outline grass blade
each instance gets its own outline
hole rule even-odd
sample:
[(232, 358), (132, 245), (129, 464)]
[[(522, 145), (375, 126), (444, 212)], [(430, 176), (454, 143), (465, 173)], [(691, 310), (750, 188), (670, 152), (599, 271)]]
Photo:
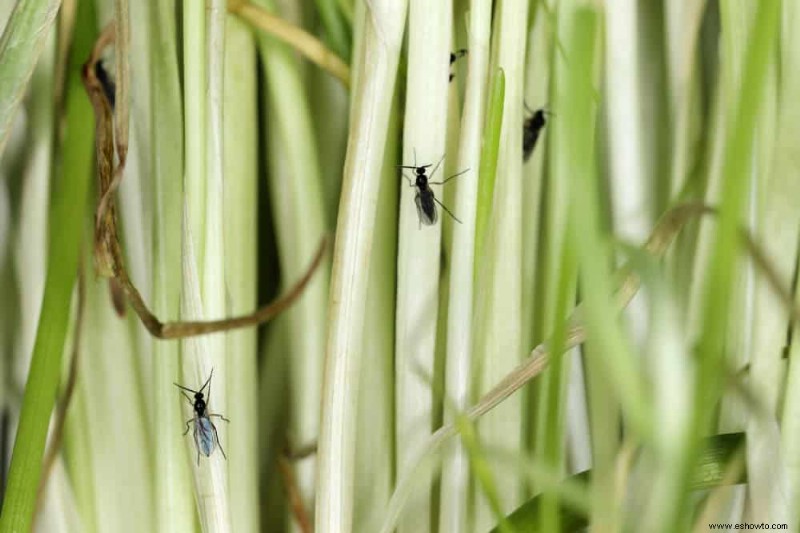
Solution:
[[(76, 35), (72, 53), (66, 109), (66, 130), (62, 146), (63, 160), (58, 177), (54, 179), (50, 216), (47, 277), (36, 339), (11, 463), (8, 475), (7, 489), (0, 520), (0, 531), (28, 531), (32, 520), (50, 414), (53, 406), (61, 371), (61, 361), (69, 318), (72, 289), (76, 279), (80, 246), (83, 239), (83, 223), (87, 205), (89, 184), (92, 173), (93, 129), (92, 110), (81, 83), (80, 66), (89, 55), (94, 40), (93, 15), (89, 2), (83, 2), (77, 18), (82, 23)], [(14, 29), (9, 29), (4, 35), (14, 36)], [(33, 3), (21, 4), (21, 11)]]

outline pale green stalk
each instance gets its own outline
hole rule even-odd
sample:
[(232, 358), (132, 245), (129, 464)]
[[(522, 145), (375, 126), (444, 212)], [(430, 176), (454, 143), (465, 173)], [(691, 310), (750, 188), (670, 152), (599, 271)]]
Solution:
[[(520, 0), (506, 0), (498, 6), (496, 25), (496, 66), (503, 69), (505, 76), (505, 99), (492, 212), (486, 234), (487, 239), (479, 257), (492, 264), (479, 277), (476, 292), (486, 304), (479, 309), (476, 319), (484, 323), (482, 339), (475, 341), (475, 356), (480, 362), (482, 370), (479, 380), (480, 393), (485, 392), (519, 363), (523, 356), (521, 304), (522, 276), (522, 147), (520, 139), (523, 116), (523, 95), (525, 40), (527, 33), (527, 2)], [(484, 446), (517, 449), (522, 442), (522, 398), (518, 396), (508, 400), (495, 412), (483, 418), (477, 426)], [(521, 493), (521, 479), (514, 474), (496, 480), (497, 495), (505, 512), (509, 512), (518, 506)], [(476, 505), (476, 527), (482, 529), (494, 524), (494, 516), (483, 497), (479, 496)]]
[[(800, 92), (800, 33), (786, 30), (800, 25), (800, 4), (793, 2), (784, 2), (782, 6), (783, 10), (783, 26), (781, 46), (781, 77), (778, 98), (781, 113), (776, 140), (773, 180), (778, 181), (793, 175), (800, 175), (800, 162), (791, 155), (800, 153), (800, 102), (791, 96)], [(797, 509), (800, 501), (800, 396), (800, 365), (798, 361), (799, 348), (798, 343), (792, 343), (786, 386), (786, 397), (781, 420), (783, 453), (785, 458), (790, 487), (788, 502), (792, 509)], [(789, 516), (790, 527), (796, 527), (800, 518), (800, 513), (796, 510)], [(773, 201), (780, 202), (787, 200), (794, 195), (776, 192)]]
[[(709, 168), (706, 179), (705, 201), (712, 205), (718, 204), (721, 198), (721, 190), (724, 177), (722, 171), (727, 128), (732, 127), (729, 109), (733, 105), (741, 84), (740, 66), (744, 44), (748, 30), (745, 9), (752, 10), (747, 0), (729, 0), (720, 4), (721, 33), (720, 38), (720, 56), (718, 78), (719, 83), (714, 95), (715, 99), (711, 114), (713, 123), (711, 127), (713, 136), (710, 143)], [(702, 300), (705, 296), (704, 273), (708, 270), (713, 244), (712, 240), (716, 222), (705, 220), (700, 223), (696, 248), (696, 252), (693, 263), (687, 319), (688, 331), (692, 338), (697, 338), (701, 333)], [(746, 358), (738, 362), (744, 365), (750, 358)]]
[(686, 335), (682, 329), (679, 308), (673, 287), (663, 276), (663, 271), (651, 258), (646, 258), (647, 262), (639, 265), (645, 268), (641, 275), (644, 279), (651, 314), (649, 330), (643, 350), (647, 355), (648, 368), (653, 379), (655, 431), (654, 447), (650, 450), (653, 469), (646, 486), (647, 497), (645, 511), (639, 519), (634, 521), (643, 531), (669, 531), (668, 518), (680, 504), (680, 495), (686, 490), (680, 474), (686, 467), (691, 427), (691, 416), (694, 400), (695, 374)]
[(86, 474), (82, 476), (72, 476), (71, 481), (75, 496), (76, 505), (83, 524), (83, 532), (92, 533), (98, 531), (96, 514), (95, 510), (96, 504), (95, 489), (91, 473), (94, 467), (94, 458), (90, 435), (84, 430), (87, 426), (88, 410), (86, 396), (83, 387), (76, 387), (71, 406), (67, 413), (64, 438), (64, 450), (67, 468), (69, 472), (82, 472)]
[(82, 533), (86, 531), (78, 511), (70, 479), (64, 466), (64, 461), (60, 457), (54, 464), (46, 495), (44, 499), (41, 514), (37, 516), (36, 530), (51, 533)]
[[(618, 237), (636, 242), (647, 237), (651, 219), (648, 201), (657, 188), (644, 173), (645, 165), (645, 146), (642, 110), (639, 104), (641, 100), (638, 58), (639, 49), (638, 40), (637, 2), (633, 0), (609, 0), (606, 10), (604, 81), (610, 174), (608, 179), (611, 192), (611, 208), (615, 233)], [(644, 325), (643, 301), (632, 302), (634, 308), (627, 315), (635, 332), (639, 333)]]
[[(367, 308), (371, 311), (366, 317), (363, 353), (368, 354), (363, 360), (359, 381), (356, 447), (355, 453), (353, 531), (377, 531), (393, 489), (395, 460), (394, 445), (394, 391), (395, 297), (399, 187), (396, 164), (400, 157), (401, 145), (399, 121), (398, 91), (395, 87), (389, 118), (377, 204), (374, 245), (371, 252), (370, 278), (367, 293)], [(358, 62), (365, 52), (361, 45), (366, 19), (366, 7), (362, 1), (356, 5), (354, 36), (354, 62)], [(353, 82), (360, 78), (361, 69), (355, 69)]]
[[(181, 228), (183, 157), (183, 118), (177, 58), (176, 17), (172, 0), (161, 0), (150, 7), (152, 43), (150, 47), (151, 118), (152, 152), (152, 257), (151, 270), (153, 294), (152, 303), (154, 313), (163, 319), (179, 318), (179, 301), (181, 289)], [(190, 531), (195, 523), (186, 457), (182, 435), (184, 424), (183, 398), (172, 383), (180, 381), (180, 343), (173, 341), (164, 341), (153, 339), (153, 381), (150, 390), (153, 397), (154, 479), (155, 514), (154, 521), (156, 531)]]
[[(212, 533), (232, 531), (229, 502), (227, 464), (219, 450), (214, 450), (210, 457), (199, 457), (191, 430), (184, 438), (187, 459), (190, 463), (194, 479), (195, 497), (202, 530)], [(227, 415), (217, 407), (225, 402), (224, 394), (218, 389), (224, 389), (225, 373), (218, 370), (220, 348), (224, 348), (224, 343), (215, 342), (209, 335), (189, 338), (182, 341), (182, 364), (181, 379), (183, 385), (198, 390), (208, 378), (212, 370), (216, 370), (216, 380), (212, 380), (211, 389), (207, 398), (209, 412)], [(181, 315), (188, 320), (206, 317), (200, 292), (200, 281), (197, 270), (192, 234), (186, 229), (189, 225), (184, 217), (183, 229), (184, 233), (182, 262), (183, 278), (183, 290), (181, 300)], [(227, 442), (224, 422), (214, 418), (223, 447)], [(180, 397), (184, 419), (193, 417), (191, 406)]]
[(4, 31), (13, 10), (16, 5), (9, 2), (0, 7), (0, 33)]
[[(286, 287), (304, 274), (327, 229), (322, 186), (323, 181), (314, 134), (314, 118), (307, 98), (301, 66), (290, 49), (266, 36), (260, 36), (259, 46), (265, 70), (269, 96), (269, 129), (271, 136), (268, 164), (281, 160), (279, 164), (269, 166), (270, 174), (269, 182), (283, 283)], [(288, 319), (290, 352), (284, 356), (290, 359), (291, 401), (290, 443), (294, 447), (301, 447), (315, 441), (319, 435), (320, 405), (323, 358), (326, 333), (326, 308), (329, 285), (327, 265), (323, 264), (299, 300), (287, 311)], [(297, 481), (307, 506), (313, 502), (315, 477), (315, 458), (311, 456), (296, 463)], [(273, 2), (261, 1), (262, 6), (274, 9)]]
[[(533, 108), (546, 104), (555, 115), (549, 117), (549, 123), (542, 134), (548, 135), (549, 143), (545, 148), (540, 138), (535, 149), (545, 157), (544, 150), (548, 149), (543, 172), (540, 196), (529, 201), (540, 206), (538, 236), (536, 243), (536, 283), (534, 291), (536, 306), (533, 312), (532, 337), (534, 344), (541, 342), (555, 333), (564, 317), (559, 315), (559, 309), (570, 310), (572, 305), (562, 306), (575, 301), (577, 279), (565, 279), (561, 266), (569, 266), (572, 271), (575, 253), (567, 254), (568, 220), (571, 199), (570, 172), (566, 166), (569, 159), (562, 154), (571, 152), (571, 140), (565, 127), (565, 109), (574, 104), (564, 96), (568, 84), (567, 77), (572, 64), (571, 56), (565, 56), (564, 45), (567, 39), (567, 22), (580, 2), (570, 0), (549, 8), (544, 2), (539, 5), (542, 11), (538, 16), (547, 29), (551, 42), (548, 66), (550, 71), (548, 101), (528, 103)], [(561, 470), (563, 459), (555, 440), (562, 441), (565, 394), (572, 364), (571, 354), (555, 356), (555, 365), (543, 373), (541, 380), (532, 388), (528, 424), (530, 428), (526, 439), (539, 460), (550, 463), (550, 467)], [(594, 128), (594, 113), (584, 116), (584, 127), (590, 130)], [(555, 502), (551, 494), (543, 500), (552, 512), (555, 508)], [(544, 512), (541, 517), (554, 515)], [(551, 432), (560, 433), (556, 438)]]
[[(206, 189), (205, 185), (206, 165), (205, 149), (206, 141), (206, 108), (205, 104), (206, 92), (206, 19), (204, 5), (193, 0), (183, 0), (183, 86), (185, 161), (184, 188), (185, 208), (189, 209), (187, 230), (193, 236), (195, 253), (202, 258), (205, 244), (205, 217)], [(202, 273), (202, 264), (198, 267)]]
[[(202, 255), (198, 254), (198, 259), (202, 257), (204, 267), (201, 271), (202, 302), (207, 319), (218, 319), (227, 316), (226, 304), (224, 226), (225, 214), (224, 145), (223, 141), (224, 127), (223, 113), (224, 93), (224, 77), (226, 5), (226, 0), (209, 0), (206, 7), (207, 22), (206, 47), (207, 60), (205, 150), (206, 166), (205, 179), (206, 195), (204, 225), (205, 245)], [(225, 362), (225, 334), (209, 336), (209, 346), (214, 345), (212, 357), (224, 368)], [(219, 395), (216, 406), (222, 413), (226, 412), (227, 393), (226, 380), (220, 380), (217, 389)], [(190, 158), (196, 155), (188, 154)]]
[[(213, 319), (226, 317), (224, 226), (224, 200), (223, 105), (225, 1), (215, 0), (208, 5), (189, 2), (184, 6), (185, 112), (185, 136), (186, 140), (184, 194), (186, 200), (183, 225), (182, 259), (183, 269), (182, 318), (187, 319)], [(210, 533), (232, 531), (229, 499), (227, 463), (218, 449), (197, 464), (196, 451), (190, 432), (185, 438), (194, 476), (196, 500), (203, 530)], [(225, 333), (220, 333), (182, 341), (182, 383), (197, 390), (207, 380), (213, 368), (216, 378), (212, 380), (208, 408), (211, 413), (227, 415), (227, 378)], [(222, 446), (227, 445), (227, 430), (225, 421), (214, 419)], [(192, 415), (188, 403), (181, 400), (185, 419)]]
[[(143, 517), (140, 527), (153, 527), (154, 512), (153, 474), (151, 427), (148, 422), (153, 408), (150, 393), (143, 388), (152, 383), (150, 339), (133, 314), (128, 312), (125, 320), (120, 320), (111, 304), (107, 282), (100, 277), (94, 285), (94, 319), (87, 318), (86, 343), (82, 344), (80, 357), (87, 357), (89, 363), (82, 369), (85, 373), (83, 383), (89, 408), (88, 427), (94, 441), (93, 448), (99, 456), (93, 471), (94, 476), (97, 522), (99, 529), (108, 527), (116, 531), (132, 531), (137, 527), (125, 518), (126, 504), (131, 512)], [(129, 106), (136, 111), (130, 128), (134, 135), (117, 138), (118, 142), (130, 143), (130, 156), (119, 194), (120, 235), (127, 246), (127, 266), (145, 298), (149, 299), (152, 292), (148, 273), (151, 244), (148, 220), (144, 216), (144, 191), (148, 189), (150, 145), (149, 131), (150, 117), (147, 113), (150, 93), (148, 14), (144, 5), (138, 3), (130, 14), (116, 11), (120, 6), (109, 2), (98, 2), (98, 8), (115, 6), (106, 13), (123, 18), (131, 17), (134, 22), (133, 42), (144, 48), (144, 53), (133, 55), (124, 70), (135, 68), (134, 83), (123, 90), (115, 106), (115, 113), (127, 106), (122, 104), (122, 94), (130, 98)], [(98, 354), (114, 353), (113, 359), (95, 360)], [(115, 114), (118, 129), (124, 126)], [(125, 458), (124, 464), (118, 464), (120, 456)], [(122, 406), (119, 398), (127, 398)]]
[[(135, 49), (131, 47), (133, 43), (131, 36), (131, 16), (129, 0), (114, 0), (115, 40), (114, 46), (116, 75), (115, 80), (114, 133), (116, 146), (123, 152), (117, 154), (120, 159), (125, 159), (130, 130), (131, 86), (131, 63), (136, 61), (137, 56), (146, 58), (148, 54), (136, 54)], [(137, 31), (146, 31), (148, 24), (137, 24)], [(145, 45), (150, 40), (145, 40), (136, 44)], [(145, 7), (138, 3), (138, 8)], [(140, 18), (133, 22), (141, 22)]]
[[(748, 290), (731, 319), (733, 324), (745, 324), (750, 327), (731, 327), (727, 349), (733, 353), (750, 354), (750, 384), (769, 416), (750, 413), (748, 441), (748, 480), (753, 491), (750, 501), (757, 516), (769, 517), (770, 521), (789, 522), (788, 478), (781, 447), (780, 429), (776, 418), (782, 415), (780, 388), (775, 385), (786, 381), (786, 364), (784, 356), (786, 332), (791, 325), (781, 300), (763, 276), (754, 276), (753, 264), (742, 264), (739, 285)], [(769, 56), (763, 100), (755, 105), (759, 110), (753, 149), (753, 171), (747, 217), (753, 225), (757, 241), (765, 252), (774, 271), (785, 287), (790, 287), (796, 264), (800, 216), (788, 200), (795, 191), (800, 192), (796, 179), (792, 180), (786, 169), (778, 169), (777, 165), (782, 157), (785, 161), (788, 155), (777, 149), (777, 131), (787, 117), (778, 113), (778, 55), (775, 41)]]
[[(28, 100), (26, 146), (22, 171), (18, 177), (16, 172), (0, 178), (18, 193), (9, 199), (3, 198), (2, 243), (3, 249), (0, 253), (0, 270), (3, 274), (3, 287), (17, 297), (7, 303), (1, 314), (5, 323), (2, 329), (10, 338), (3, 338), (3, 346), (13, 348), (6, 353), (0, 372), (4, 383), (20, 390), (24, 389), (33, 347), (42, 300), (47, 261), (47, 229), (50, 183), (53, 173), (53, 144), (54, 108), (53, 71), (55, 56), (55, 35), (51, 34), (31, 79), (31, 92)], [(68, 488), (61, 464), (61, 479), (51, 479), (36, 522), (55, 521), (65, 516), (65, 509), (57, 504)], [(12, 413), (19, 407), (10, 391), (12, 387), (6, 386), (0, 396), (0, 404)]]
[[(728, 317), (731, 326), (726, 333), (726, 357), (734, 368), (740, 369), (749, 363), (759, 367), (757, 373), (763, 373), (764, 361), (759, 357), (770, 350), (765, 346), (765, 351), (755, 352), (753, 342), (757, 327), (754, 313), (758, 287), (754, 284), (753, 267), (750, 262), (738, 259), (736, 277), (732, 284)], [(730, 110), (734, 104), (741, 85), (741, 73), (745, 47), (741, 44), (748, 39), (755, 11), (755, 4), (738, 0), (731, 0), (720, 6), (723, 53), (728, 53), (731, 60), (723, 64), (723, 68), (729, 70), (731, 78), (737, 85), (722, 109), (727, 121), (731, 120)], [(754, 153), (752, 159), (746, 163), (750, 168), (745, 201), (741, 214), (742, 223), (757, 232), (757, 211), (759, 207), (759, 197), (764, 191), (763, 180), (758, 179), (759, 175), (768, 174), (768, 169), (762, 169), (764, 157)], [(746, 427), (752, 414), (745, 411), (735, 399), (723, 398), (719, 424), (720, 432), (739, 431)], [(773, 135), (774, 125), (774, 111), (772, 115), (771, 125), (763, 121), (765, 113), (761, 112), (759, 136)], [(772, 458), (779, 444), (773, 439), (761, 437), (761, 443), (773, 449), (767, 454)], [(720, 187), (726, 175), (721, 171), (716, 183)], [(753, 481), (762, 483), (767, 477), (756, 476)], [(770, 61), (770, 71), (775, 75), (775, 61)], [(761, 109), (768, 110), (763, 101), (756, 104)], [(717, 193), (716, 202), (721, 202), (721, 188)], [(776, 84), (770, 83), (773, 93)], [(737, 325), (746, 324), (746, 328)], [(762, 360), (755, 363), (757, 357)], [(769, 401), (774, 406), (775, 400)]]
[(258, 374), (257, 404), (258, 408), (258, 455), (260, 492), (258, 498), (262, 525), (261, 531), (287, 531), (287, 525), (291, 519), (284, 485), (278, 466), (278, 459), (285, 453), (289, 408), (289, 360), (285, 355), (288, 351), (288, 335), (287, 318), (285, 314), (281, 314), (270, 323), (261, 339), (262, 349)]
[(407, 6), (404, 0), (375, 0), (366, 7), (364, 33), (360, 42), (364, 49), (355, 70), (364, 70), (356, 75), (353, 96), (353, 110), (334, 255), (329, 314), (329, 331), (323, 384), (322, 425), (318, 446), (318, 475), (316, 501), (315, 530), (319, 533), (351, 531), (354, 500), (354, 457), (357, 426), (356, 421), (366, 308), (370, 269), (370, 259), (382, 164)]
[(324, 199), (324, 209), (326, 216), (326, 227), (333, 228), (335, 224), (338, 210), (342, 179), (341, 173), (343, 167), (347, 140), (349, 105), (350, 94), (348, 90), (337, 80), (324, 71), (311, 66), (311, 72), (307, 73), (306, 89), (314, 119), (314, 127), (319, 166), (324, 172), (322, 183)]
[[(126, 94), (129, 101), (127, 106), (116, 104), (114, 110), (116, 144), (129, 143), (127, 162), (119, 191), (117, 204), (124, 233), (124, 245), (126, 253), (126, 267), (146, 301), (152, 301), (151, 272), (153, 241), (152, 219), (149, 217), (153, 185), (151, 179), (153, 144), (152, 130), (153, 118), (152, 114), (151, 43), (153, 38), (151, 6), (144, 2), (133, 2), (128, 15), (130, 27), (130, 56), (126, 70), (130, 78), (125, 94), (115, 95), (115, 102), (120, 102)], [(147, 347), (147, 351), (141, 354), (145, 361), (142, 378), (149, 383), (152, 374), (150, 362), (150, 345), (152, 338), (143, 327), (138, 330), (138, 341)], [(122, 86), (117, 80), (115, 87), (120, 91)], [(153, 407), (148, 398), (148, 409), (152, 411)], [(115, 44), (115, 50), (119, 51), (121, 44)], [(126, 130), (124, 139), (118, 136)], [(127, 130), (122, 125), (127, 121)], [(119, 5), (115, 4), (115, 10), (119, 10)], [(119, 58), (116, 64), (119, 68)]]
[[(151, 302), (153, 293), (151, 272), (153, 243), (153, 227), (150, 208), (153, 188), (151, 178), (152, 172), (151, 155), (153, 151), (151, 132), (151, 90), (150, 47), (151, 37), (149, 3), (135, 2), (128, 15), (132, 29), (130, 37), (131, 54), (127, 70), (133, 73), (123, 94), (115, 97), (115, 102), (121, 102), (124, 94), (129, 100), (128, 105), (115, 104), (115, 143), (120, 146), (121, 142), (129, 143), (126, 168), (119, 189), (117, 202), (126, 257), (126, 267), (145, 300)], [(137, 354), (136, 372), (127, 376), (142, 390), (153, 382), (153, 368), (152, 361), (153, 339), (144, 327), (136, 326), (131, 339)], [(143, 394), (143, 403), (139, 407), (149, 419), (155, 408), (152, 394)], [(126, 134), (123, 140), (116, 136), (124, 129), (122, 114), (126, 106), (132, 112), (127, 122), (130, 135)], [(146, 425), (146, 436), (149, 444), (153, 442), (150, 425)], [(117, 82), (116, 89), (121, 91), (121, 85)], [(150, 461), (148, 467), (154, 466), (154, 461)]]
[[(671, 3), (659, 2), (638, 3), (631, 26), (636, 30), (636, 60), (632, 65), (631, 76), (638, 80), (637, 99), (628, 103), (633, 113), (638, 119), (636, 135), (641, 152), (637, 157), (641, 163), (639, 179), (643, 183), (634, 185), (633, 190), (644, 190), (642, 207), (645, 217), (639, 217), (647, 224), (672, 205), (673, 198), (673, 175), (672, 162), (674, 154), (673, 143), (680, 143), (699, 152), (696, 146), (688, 144), (686, 135), (673, 135), (674, 122), (672, 113), (675, 107), (672, 102), (669, 56), (670, 39), (668, 14)], [(696, 52), (697, 27), (687, 20), (687, 31), (695, 33), (675, 35), (681, 42), (695, 40), (695, 48), (691, 49), (691, 60)], [(622, 184), (623, 190), (614, 189), (613, 195), (623, 192), (626, 184)], [(684, 0), (678, 0), (677, 4), (683, 9)], [(628, 312), (629, 316), (636, 312), (635, 308)], [(696, 64), (692, 61), (688, 65), (690, 69)], [(643, 334), (636, 332), (637, 341)], [(686, 151), (682, 156), (694, 155)], [(614, 10), (608, 10), (610, 17)], [(648, 127), (657, 123), (658, 127)]]
[(355, 497), (353, 531), (378, 531), (393, 488), (395, 459), (394, 450), (394, 324), (398, 210), (399, 187), (396, 164), (400, 153), (399, 113), (395, 97), (388, 129), (389, 134), (385, 149), (375, 226), (376, 239), (371, 253), (372, 265), (366, 303), (369, 312), (366, 317), (364, 341), (364, 357), (360, 378), (355, 473), (356, 492)]
[[(224, 104), (225, 172), (225, 271), (228, 300), (227, 310), (229, 315), (240, 315), (252, 312), (257, 305), (257, 140), (256, 49), (251, 29), (232, 16), (227, 16), (226, 32)], [(230, 355), (228, 366), (228, 411), (236, 422), (229, 427), (226, 448), (229, 460), (232, 530), (239, 532), (256, 532), (259, 526), (257, 436), (257, 399), (256, 327), (228, 332), (227, 337), (227, 350)]]
[[(94, 279), (88, 274), (86, 290), (86, 307), (81, 342), (79, 370), (80, 381), (78, 387), (83, 390), (86, 417), (80, 428), (89, 435), (89, 447), (92, 451), (92, 468), (79, 474), (90, 477), (93, 487), (95, 520), (99, 531), (135, 532), (142, 528), (151, 529), (153, 525), (153, 495), (147, 420), (144, 413), (142, 392), (137, 379), (140, 361), (134, 339), (134, 326), (139, 320), (129, 312), (125, 320), (116, 314), (109, 296), (108, 284), (104, 278)], [(86, 254), (83, 260), (91, 265), (90, 255)], [(130, 520), (131, 514), (140, 518), (135, 522)]]
[[(409, 185), (408, 179), (414, 180), (414, 169), (404, 169), (401, 186), (397, 268), (397, 300), (395, 341), (396, 431), (396, 471), (400, 477), (411, 467), (421, 445), (431, 432), (433, 421), (433, 394), (428, 383), (420, 378), (420, 373), (433, 377), (434, 371), (442, 221), (449, 215), (437, 204), (439, 222), (430, 226), (421, 224), (415, 203), (416, 189)], [(408, 63), (402, 165), (429, 165), (428, 175), (432, 182), (446, 180), (446, 162), (442, 161), (435, 174), (430, 174), (445, 154), (449, 60), (452, 20), (452, 2), (439, 0), (411, 0), (409, 6)], [(430, 487), (426, 484), (415, 493), (398, 525), (399, 532), (413, 532), (428, 529), (431, 520)], [(443, 188), (434, 184), (432, 188), (439, 199), (443, 199)], [(457, 179), (475, 179), (474, 174), (469, 172)]]
[[(762, 516), (771, 521), (788, 522), (796, 519), (790, 511), (792, 499), (791, 480), (785, 461), (791, 458), (783, 453), (779, 424), (772, 416), (780, 417), (786, 413), (777, 383), (783, 383), (786, 379), (784, 352), (787, 328), (791, 325), (781, 301), (762, 276), (756, 276), (753, 299), (745, 302), (750, 313), (741, 322), (752, 326), (744, 329), (753, 336), (743, 349), (751, 353), (751, 384), (770, 416), (755, 415), (748, 426), (748, 478), (753, 489), (751, 500), (755, 516)], [(781, 98), (785, 88), (778, 50), (785, 54), (795, 53), (790, 49), (779, 49), (774, 41), (769, 57), (763, 99), (756, 107), (759, 111), (753, 150), (755, 232), (756, 238), (769, 259), (772, 268), (785, 287), (790, 287), (796, 267), (800, 215), (791, 205), (791, 197), (800, 190), (796, 179), (791, 178), (797, 143), (791, 136), (798, 128), (789, 122), (799, 111), (791, 98)], [(790, 81), (797, 74), (787, 73)]]
[[(491, 2), (487, 0), (474, 0), (470, 6), (468, 29), (468, 73), (460, 136), (457, 169), (473, 169), (457, 188), (454, 209), (463, 223), (454, 225), (450, 281), (450, 300), (448, 309), (446, 371), (444, 395), (452, 399), (455, 409), (464, 410), (469, 404), (471, 387), (473, 290), (477, 203), (481, 145), (483, 134), (488, 72), (491, 19)], [(460, 441), (455, 441), (446, 453), (442, 473), (439, 525), (440, 531), (464, 531), (467, 526), (469, 487), (469, 467), (465, 450)], [(446, 412), (446, 421), (452, 421), (452, 413)]]
[[(539, 264), (542, 258), (540, 243), (543, 186), (546, 173), (545, 161), (548, 148), (549, 130), (553, 125), (550, 118), (549, 123), (541, 133), (539, 140), (531, 158), (523, 165), (523, 203), (526, 212), (523, 228), (522, 332), (522, 342), (525, 347), (533, 346), (539, 340), (535, 326), (540, 302), (538, 296), (537, 277), (541, 274)], [(553, 57), (553, 36), (555, 30), (541, 4), (542, 0), (532, 3), (531, 9), (539, 11), (535, 16), (535, 24), (529, 28), (528, 35), (527, 59), (523, 98), (525, 103), (535, 109), (550, 103), (548, 93), (551, 80), (551, 61)], [(532, 440), (533, 432), (528, 430), (528, 441)]]
[(53, 72), (55, 57), (55, 35), (48, 42), (38, 65), (32, 76), (29, 116), (29, 137), (25, 167), (20, 179), (20, 198), (12, 200), (13, 212), (16, 216), (17, 233), (12, 246), (17, 291), (19, 295), (12, 377), (21, 389), (25, 384), (41, 306), (47, 265), (48, 215), (49, 195), (53, 161), (53, 134), (55, 111), (54, 107)]
[(54, 20), (60, 6), (60, 0), (18, 0), (0, 39), (0, 114), (0, 155), (2, 155), (12, 129), (13, 123), (26, 91), (27, 85), (46, 42)]
[(697, 99), (693, 91), (698, 69), (697, 50), (701, 23), (708, 0), (672, 0), (664, 3), (664, 18), (666, 25), (666, 51), (667, 57), (672, 135), (670, 142), (672, 147), (670, 189), (672, 196), (676, 196), (689, 179), (692, 158), (697, 156), (696, 151), (692, 146), (692, 113), (698, 111), (692, 107)]
[[(115, 8), (114, 4), (116, 0), (94, 0), (95, 7), (97, 15), (97, 26), (99, 31), (101, 31), (110, 23), (114, 22), (115, 12), (114, 13)], [(116, 71), (114, 68), (114, 76), (116, 76)], [(104, 56), (106, 59), (110, 57), (110, 56)], [(112, 65), (107, 65), (110, 69)], [(116, 56), (113, 60), (116, 61)], [(115, 93), (115, 99), (116, 97), (116, 91)]]

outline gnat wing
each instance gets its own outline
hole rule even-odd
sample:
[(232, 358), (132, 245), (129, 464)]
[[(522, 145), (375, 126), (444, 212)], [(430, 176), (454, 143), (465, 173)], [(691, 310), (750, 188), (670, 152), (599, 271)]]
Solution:
[(216, 447), (216, 436), (213, 425), (209, 418), (205, 417), (196, 417), (195, 422), (194, 438), (197, 449), (205, 456), (209, 457)]
[(420, 222), (426, 225), (434, 225), (437, 221), (438, 218), (436, 206), (432, 198), (428, 195), (424, 196), (418, 193), (415, 197), (415, 202)]

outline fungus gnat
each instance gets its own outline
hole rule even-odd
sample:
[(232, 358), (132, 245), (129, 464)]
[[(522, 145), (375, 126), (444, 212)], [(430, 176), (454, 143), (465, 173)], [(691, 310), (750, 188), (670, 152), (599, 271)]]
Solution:
[[(452, 66), (459, 58), (463, 57), (468, 53), (467, 49), (461, 49), (450, 53), (450, 66)], [(449, 75), (449, 81), (452, 81), (456, 75), (451, 72)]]
[(103, 89), (103, 91), (113, 111), (115, 104), (115, 94), (116, 86), (113, 78), (109, 72), (105, 68), (101, 59), (95, 63), (95, 74)]
[(409, 186), (416, 188), (415, 202), (419, 218), (420, 224), (431, 225), (435, 224), (438, 218), (437, 213), (436, 204), (440, 205), (456, 222), (461, 223), (461, 221), (440, 201), (436, 197), (429, 185), (442, 185), (455, 178), (467, 172), (469, 169), (460, 172), (442, 181), (436, 182), (430, 180), (435, 174), (442, 162), (444, 157), (438, 162), (429, 176), (427, 174), (427, 169), (433, 165), (430, 164), (419, 166), (416, 163), (416, 153), (415, 156), (415, 164), (411, 166), (400, 165), (399, 168), (404, 169), (413, 169), (415, 173), (415, 179), (413, 180), (403, 173), (403, 177), (409, 182)]
[[(213, 368), (208, 379), (202, 387), (196, 391), (187, 387), (174, 383), (192, 406), (195, 415), (186, 422), (186, 431), (182, 434), (185, 436), (191, 428), (192, 423), (194, 428), (193, 436), (197, 450), (197, 463), (199, 467), (200, 454), (209, 457), (217, 445), (225, 458), (227, 458), (218, 436), (217, 430), (210, 418), (217, 417), (229, 423), (229, 420), (220, 414), (211, 414), (208, 410), (208, 402), (210, 402), (210, 383), (213, 373)], [(204, 397), (204, 391), (208, 386), (208, 401)], [(189, 396), (186, 392), (193, 393), (193, 398)]]
[(545, 126), (547, 121), (545, 117), (551, 113), (542, 108), (534, 111), (524, 104), (526, 109), (531, 115), (525, 119), (523, 126), (523, 157), (524, 161), (528, 160), (532, 154), (542, 130)]

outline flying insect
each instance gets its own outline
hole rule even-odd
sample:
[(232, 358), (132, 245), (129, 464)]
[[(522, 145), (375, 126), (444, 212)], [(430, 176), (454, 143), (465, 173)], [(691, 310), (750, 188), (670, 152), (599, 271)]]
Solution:
[[(180, 389), (182, 394), (192, 406), (194, 414), (192, 418), (186, 421), (186, 431), (182, 434), (185, 436), (193, 426), (193, 435), (197, 451), (197, 463), (199, 467), (200, 453), (209, 458), (217, 445), (226, 460), (227, 458), (219, 439), (217, 428), (210, 419), (216, 417), (228, 422), (230, 421), (222, 415), (209, 413), (208, 404), (211, 395), (210, 382), (213, 376), (213, 370), (200, 390), (195, 390), (176, 383), (173, 384)], [(203, 392), (208, 387), (207, 400)], [(192, 393), (192, 398), (186, 392)]]
[(105, 96), (109, 103), (112, 110), (115, 108), (115, 98), (116, 84), (111, 74), (106, 69), (102, 60), (98, 60), (95, 64), (95, 74), (103, 89)]
[[(459, 59), (464, 56), (468, 53), (468, 49), (461, 49), (450, 53), (450, 67)], [(456, 75), (451, 72), (449, 75), (449, 81), (452, 81)]]
[(415, 164), (411, 166), (400, 165), (399, 168), (414, 170), (414, 179), (413, 180), (404, 173), (403, 176), (408, 182), (410, 186), (416, 188), (415, 202), (419, 218), (420, 225), (434, 225), (438, 219), (436, 204), (439, 204), (456, 222), (462, 223), (441, 201), (437, 199), (430, 185), (443, 185), (449, 181), (467, 172), (470, 169), (466, 169), (441, 181), (431, 181), (436, 172), (444, 159), (444, 154), (428, 177), (427, 170), (433, 164), (422, 165), (420, 166), (416, 164), (416, 154), (415, 156)]
[(533, 152), (541, 132), (545, 126), (547, 121), (545, 116), (553, 114), (543, 108), (534, 111), (524, 104), (526, 109), (531, 115), (525, 119), (523, 126), (523, 160), (526, 161), (529, 159)]

